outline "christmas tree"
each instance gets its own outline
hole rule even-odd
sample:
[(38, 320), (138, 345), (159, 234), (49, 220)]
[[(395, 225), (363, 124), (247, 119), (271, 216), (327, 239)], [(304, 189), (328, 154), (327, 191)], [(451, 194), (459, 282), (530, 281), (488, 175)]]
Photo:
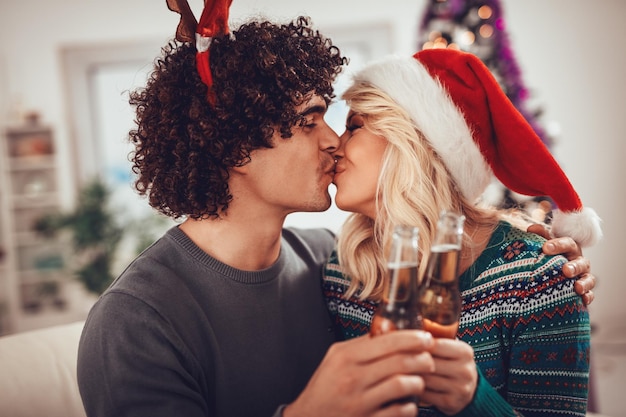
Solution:
[[(469, 52), (480, 58), (491, 71), (510, 100), (530, 124), (546, 146), (551, 147), (553, 140), (540, 125), (541, 109), (536, 108), (531, 111), (528, 104), (530, 95), (522, 80), (521, 72), (514, 55), (507, 33), (500, 0), (428, 0), (420, 28), (418, 49), (443, 48), (454, 48)], [(497, 182), (486, 192), (485, 199), (490, 203), (503, 208), (514, 207), (521, 207), (532, 213), (533, 217), (540, 221), (547, 220), (551, 209), (551, 203), (548, 197), (529, 198), (514, 193)]]

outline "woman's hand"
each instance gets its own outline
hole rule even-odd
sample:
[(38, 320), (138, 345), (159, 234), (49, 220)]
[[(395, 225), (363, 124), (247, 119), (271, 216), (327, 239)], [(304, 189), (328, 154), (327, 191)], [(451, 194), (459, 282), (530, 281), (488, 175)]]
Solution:
[(468, 344), (459, 340), (436, 338), (433, 348), (429, 350), (434, 361), (435, 369), (434, 373), (423, 374), (426, 389), (420, 399), (422, 403), (426, 403), (435, 407), (446, 415), (454, 415), (464, 409), (473, 400), (478, 381), (478, 377), (473, 348)]
[(551, 238), (547, 229), (542, 224), (533, 224), (528, 227), (528, 231), (542, 236), (547, 239), (543, 246), (543, 252), (549, 255), (556, 255), (560, 254), (566, 257), (569, 261), (563, 267), (563, 272), (566, 277), (571, 278), (576, 278), (574, 285), (575, 292), (580, 295), (585, 305), (589, 305), (594, 299), (593, 289), (596, 283), (596, 279), (594, 275), (590, 273), (590, 261), (582, 255), (582, 251), (579, 245), (570, 237)]

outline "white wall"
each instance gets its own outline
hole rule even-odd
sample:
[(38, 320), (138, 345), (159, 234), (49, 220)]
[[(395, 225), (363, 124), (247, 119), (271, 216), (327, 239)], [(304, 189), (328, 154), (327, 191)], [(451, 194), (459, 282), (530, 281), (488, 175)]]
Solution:
[(598, 302), (592, 305), (592, 311), (597, 323), (623, 318), (626, 310), (623, 306), (622, 297), (626, 285), (617, 269), (622, 246), (621, 240), (626, 230), (626, 219), (618, 213), (626, 203), (625, 170), (623, 160), (626, 155), (626, 116), (624, 103), (626, 64), (624, 23), (626, 23), (626, 2), (602, 0), (594, 2), (576, 1), (553, 1), (527, 0), (523, 2), (506, 1), (506, 9), (514, 47), (523, 70), (526, 83), (543, 102), (547, 120), (558, 122), (562, 131), (554, 151), (558, 159), (586, 205), (595, 208), (604, 220), (605, 239), (596, 247), (586, 250), (585, 254), (592, 260), (594, 273), (599, 279), (597, 288)]
[(626, 412), (621, 400), (626, 382), (623, 371), (626, 367), (626, 305), (623, 296), (626, 292), (626, 284), (619, 270), (623, 237), (626, 232), (626, 219), (619, 214), (626, 204), (626, 169), (623, 161), (626, 156), (626, 108), (624, 101), (626, 90), (626, 56), (623, 52), (626, 45), (626, 2), (621, 0), (575, 1), (507, 0), (505, 4), (514, 49), (523, 71), (525, 82), (541, 100), (546, 120), (557, 122), (561, 129), (560, 137), (554, 149), (555, 154), (586, 205), (595, 208), (604, 220), (605, 238), (601, 243), (585, 251), (585, 255), (591, 259), (593, 272), (598, 279), (595, 302), (589, 307), (594, 328), (592, 364), (596, 382), (596, 393), (603, 413), (614, 416), (626, 416)]
[[(619, 214), (626, 205), (626, 194), (624, 185), (626, 148), (625, 82), (626, 66), (626, 2), (619, 0), (584, 1), (580, 0), (504, 0), (503, 4), (510, 37), (527, 86), (545, 110), (545, 120), (558, 123), (562, 132), (554, 152), (587, 206), (594, 207), (604, 220), (605, 240), (594, 248), (585, 251), (598, 278), (596, 300), (590, 308), (599, 345), (607, 342), (623, 346), (626, 342), (625, 325), (619, 321), (626, 316), (626, 304), (623, 300), (626, 286), (619, 269), (626, 227), (624, 217)], [(38, 110), (56, 131), (64, 168), (62, 172), (62, 187), (69, 203), (73, 197), (69, 123), (59, 51), (62, 46), (155, 38), (166, 40), (173, 34), (178, 16), (166, 9), (165, 0), (0, 0), (0, 116), (0, 121), (10, 121), (18, 101), (24, 109)], [(393, 27), (393, 52), (410, 54), (416, 51), (416, 31), (425, 0), (387, 0), (383, 2), (370, 2), (362, 0), (299, 0), (235, 0), (231, 10), (232, 22), (257, 12), (283, 20), (302, 13), (310, 15), (318, 26), (330, 33), (340, 26), (368, 25), (383, 22)], [(200, 0), (191, 0), (192, 7), (197, 8)]]

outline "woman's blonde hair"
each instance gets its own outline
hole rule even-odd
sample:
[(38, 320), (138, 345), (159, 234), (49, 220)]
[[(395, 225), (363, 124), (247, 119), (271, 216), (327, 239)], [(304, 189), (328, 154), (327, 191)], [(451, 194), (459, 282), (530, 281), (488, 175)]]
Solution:
[(338, 257), (344, 273), (351, 277), (351, 283), (345, 297), (356, 295), (361, 299), (380, 299), (385, 277), (387, 248), (394, 226), (400, 224), (417, 226), (419, 230), (420, 277), (423, 273), (439, 216), (443, 209), (459, 212), (466, 216), (466, 225), (485, 224), (493, 225), (493, 215), (467, 201), (460, 193), (444, 164), (428, 143), (404, 109), (398, 105), (385, 93), (367, 83), (357, 82), (342, 95), (354, 112), (363, 115), (365, 123), (363, 127), (375, 134), (385, 137), (388, 141), (377, 186), (376, 210), (377, 214), (375, 221), (359, 212), (350, 215), (343, 226), (338, 239)]

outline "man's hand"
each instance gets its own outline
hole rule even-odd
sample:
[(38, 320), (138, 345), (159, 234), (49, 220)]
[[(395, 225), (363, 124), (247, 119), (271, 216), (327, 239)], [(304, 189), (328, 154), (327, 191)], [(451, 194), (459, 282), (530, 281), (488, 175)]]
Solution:
[(404, 330), (373, 337), (367, 335), (334, 344), (329, 350), (304, 390), (294, 402), (287, 406), (283, 412), (283, 417), (385, 417), (399, 416), (414, 417), (417, 413), (417, 406), (410, 402), (393, 402), (409, 397), (422, 395), (425, 386), (422, 374), (433, 372), (435, 368), (431, 355), (427, 351), (435, 344), (429, 332)]
[(534, 233), (538, 234), (549, 240), (544, 243), (543, 248), (544, 253), (551, 255), (561, 254), (567, 258), (569, 262), (563, 266), (563, 272), (566, 277), (572, 278), (576, 278), (574, 285), (575, 292), (580, 295), (585, 305), (589, 305), (594, 299), (593, 289), (596, 283), (596, 277), (590, 273), (590, 261), (582, 255), (582, 251), (579, 245), (570, 237), (551, 238), (548, 230), (541, 224), (533, 224), (528, 227), (528, 231)]

